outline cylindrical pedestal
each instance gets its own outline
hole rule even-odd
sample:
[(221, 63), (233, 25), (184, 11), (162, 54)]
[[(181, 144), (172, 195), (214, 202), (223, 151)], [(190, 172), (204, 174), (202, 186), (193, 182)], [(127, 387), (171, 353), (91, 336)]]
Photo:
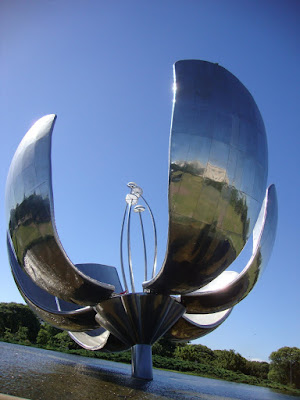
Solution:
[(152, 361), (152, 346), (147, 344), (137, 344), (132, 347), (132, 377), (148, 380), (153, 380)]

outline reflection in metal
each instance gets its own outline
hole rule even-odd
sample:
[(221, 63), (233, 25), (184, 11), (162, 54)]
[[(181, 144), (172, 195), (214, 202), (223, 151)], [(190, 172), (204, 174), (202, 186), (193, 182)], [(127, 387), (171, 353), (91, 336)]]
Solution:
[(140, 199), (142, 199), (146, 206), (148, 210), (151, 217), (153, 227), (154, 239), (154, 259), (152, 271), (152, 278), (154, 274), (156, 266), (157, 258), (157, 242), (156, 227), (154, 217), (151, 209), (145, 198), (142, 196), (143, 192), (142, 188), (133, 182), (130, 182), (126, 185), (130, 188), (131, 192), (127, 194), (125, 199), (126, 203), (124, 215), (122, 223), (120, 242), (120, 261), (123, 279), (125, 288), (128, 294), (128, 290), (127, 283), (124, 265), (123, 248), (124, 233), (124, 229), (126, 221), (126, 215), (127, 217), (127, 250), (128, 266), (132, 292), (135, 293), (134, 275), (133, 270), (131, 248), (131, 212), (132, 206), (135, 206), (133, 211), (139, 215), (144, 253), (144, 278), (147, 282), (147, 275), (148, 271), (147, 264), (147, 253), (145, 235), (144, 231), (144, 227), (141, 213), (145, 211), (146, 208), (140, 204), (137, 204)]
[(133, 211), (139, 214), (141, 228), (143, 245), (144, 253), (144, 260), (145, 270), (144, 279), (146, 282), (147, 278), (147, 254), (145, 238), (144, 229), (142, 218), (142, 212), (144, 212), (146, 208), (140, 205), (136, 205)]
[(169, 225), (168, 242), (165, 261), (159, 273), (151, 280), (145, 283), (144, 287), (153, 291), (168, 294), (184, 294), (192, 292), (207, 284), (225, 270), (237, 257), (250, 235), (259, 213), (265, 192), (267, 175), (267, 144), (264, 126), (260, 113), (252, 97), (245, 87), (231, 74), (219, 65), (201, 61), (178, 61), (174, 67), (176, 90), (171, 129), (169, 179)]
[[(152, 380), (152, 364), (151, 347), (162, 335), (176, 342), (184, 342), (198, 338), (216, 329), (229, 315), (235, 305), (248, 295), (258, 280), (270, 256), (274, 242), (277, 222), (277, 199), (274, 185), (269, 186), (266, 192), (267, 172), (267, 144), (264, 126), (260, 113), (250, 93), (233, 75), (219, 65), (197, 60), (178, 61), (174, 67), (174, 96), (170, 146), (169, 187), (169, 226), (166, 256), (160, 271), (156, 274), (157, 252), (157, 238), (154, 217), (140, 187), (133, 182), (128, 183), (130, 192), (127, 196), (120, 241), (120, 260), (124, 289), (114, 267), (97, 264), (72, 264), (62, 246), (55, 228), (51, 171), (51, 137), (56, 117), (52, 115), (45, 116), (35, 123), (22, 140), (11, 163), (6, 184), (7, 241), (10, 265), (16, 284), (29, 307), (40, 317), (56, 327), (67, 330), (72, 339), (85, 348), (94, 351), (121, 351), (132, 348), (132, 376)], [(145, 280), (142, 293), (136, 293), (131, 252), (131, 207), (139, 215), (143, 246)], [(151, 217), (154, 236), (154, 259), (151, 277), (148, 281), (148, 260), (142, 212), (147, 209)], [(238, 256), (253, 231), (253, 254), (241, 274), (226, 269)], [(127, 254), (131, 293), (127, 284), (123, 253), (125, 231), (127, 236)]]
[(130, 226), (131, 212), (131, 208), (132, 204), (134, 204), (136, 200), (134, 199), (130, 199), (129, 208), (128, 207), (127, 226), (127, 245), (128, 259), (128, 263), (129, 267), (130, 277), (132, 292), (135, 293), (134, 277), (133, 272), (132, 261), (131, 252), (130, 233)]
[(172, 327), (166, 334), (165, 336), (171, 340), (177, 342), (187, 342), (191, 340), (199, 338), (211, 332), (216, 329), (219, 325), (223, 323), (230, 314), (233, 309), (229, 309), (222, 312), (218, 312), (210, 314), (189, 314), (186, 312)]
[(132, 293), (121, 296), (113, 297), (98, 304), (96, 307), (97, 314), (96, 319), (99, 324), (107, 329), (123, 342), (131, 346), (135, 344), (152, 344), (168, 330), (185, 311), (184, 307), (170, 296), (157, 295), (144, 293)]
[[(153, 380), (152, 365), (152, 350), (151, 345), (147, 344), (137, 344), (132, 347), (132, 376), (140, 379)], [(141, 366), (138, 369), (137, 366)]]
[[(224, 310), (229, 307), (232, 307), (245, 298), (252, 289), (259, 278), (270, 257), (274, 242), (277, 222), (277, 202), (275, 186), (271, 185), (268, 189), (261, 212), (254, 229), (253, 236), (253, 253), (247, 265), (242, 272), (229, 283), (223, 286), (221, 292), (219, 287), (215, 289), (207, 287), (215, 281), (198, 291), (181, 297), (183, 303), (189, 313), (207, 313)], [(222, 280), (222, 273), (216, 280)]]
[[(157, 258), (157, 234), (155, 220), (151, 209), (148, 203), (145, 198), (141, 195), (141, 197), (145, 203), (150, 214), (152, 222), (153, 227), (154, 239), (154, 257), (152, 273), (152, 278), (153, 278), (156, 272)], [(147, 278), (144, 279), (147, 280)]]
[(120, 242), (120, 263), (123, 280), (125, 289), (125, 292), (128, 293), (129, 291), (127, 282), (126, 277), (124, 265), (123, 256), (123, 235), (125, 224), (127, 211), (128, 205), (127, 203), (126, 205), (123, 218), (121, 231)]
[(99, 301), (110, 297), (114, 290), (114, 286), (104, 282), (98, 281), (81, 272), (69, 259), (62, 247), (57, 234), (54, 219), (50, 154), (51, 148), (51, 136), (55, 120), (55, 115), (49, 115), (37, 121), (22, 140), (12, 160), (8, 175), (6, 189), (6, 205), (8, 229), (18, 262), (21, 268), (31, 279), (37, 285), (49, 293), (66, 301), (73, 302), (80, 305), (94, 305)]
[(111, 352), (117, 352), (124, 351), (130, 349), (130, 347), (122, 342), (114, 336), (108, 331), (103, 328), (98, 328), (92, 331), (82, 332), (69, 332), (69, 336), (78, 344), (82, 347), (88, 350), (94, 351)]

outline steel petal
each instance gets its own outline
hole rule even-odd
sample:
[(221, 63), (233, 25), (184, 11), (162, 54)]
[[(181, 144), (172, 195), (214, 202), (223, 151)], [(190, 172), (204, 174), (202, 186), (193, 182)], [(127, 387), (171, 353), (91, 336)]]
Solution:
[(214, 279), (234, 261), (244, 246), (252, 230), (260, 210), (266, 186), (267, 170), (267, 144), (264, 126), (260, 113), (251, 95), (238, 79), (225, 69), (216, 64), (195, 60), (184, 60), (176, 63), (174, 67), (174, 75), (176, 90), (171, 131), (169, 178), (169, 223), (168, 242), (165, 261), (161, 270), (155, 278), (144, 283), (144, 287), (156, 293), (185, 294), (196, 290)]
[(55, 226), (52, 188), (51, 165), (51, 138), (56, 115), (47, 115), (36, 122), (24, 137), (16, 151), (9, 170), (6, 188), (6, 204), (8, 231), (16, 254), (18, 263), (36, 285), (52, 294), (67, 301), (74, 302), (80, 305), (91, 305), (109, 297), (114, 290), (114, 286), (93, 279), (83, 273), (70, 261), (61, 244)]
[(206, 291), (205, 288), (200, 292), (182, 296), (182, 303), (186, 308), (188, 313), (206, 313), (220, 311), (232, 307), (246, 297), (257, 282), (270, 257), (275, 239), (277, 223), (277, 198), (275, 186), (271, 185), (267, 190), (265, 199), (253, 233), (253, 253), (248, 263), (242, 272), (229, 283), (220, 289)]

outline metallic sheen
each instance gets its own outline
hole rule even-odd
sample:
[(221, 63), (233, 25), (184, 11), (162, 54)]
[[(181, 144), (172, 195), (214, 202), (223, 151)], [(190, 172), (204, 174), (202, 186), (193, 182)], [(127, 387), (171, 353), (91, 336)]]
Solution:
[(121, 296), (119, 296), (103, 301), (95, 307), (97, 312), (96, 321), (124, 343), (130, 346), (137, 344), (152, 344), (162, 336), (185, 312), (185, 308), (178, 302), (169, 296), (147, 294), (145, 293), (131, 293)]
[(103, 328), (99, 328), (94, 330), (86, 332), (68, 332), (71, 338), (78, 344), (82, 347), (88, 350), (94, 351), (109, 352), (118, 352), (127, 350), (131, 347), (122, 342), (113, 335), (108, 331)]
[(48, 115), (37, 121), (27, 133), (21, 142), (14, 156), (9, 170), (6, 187), (6, 204), (8, 231), (14, 247), (18, 263), (30, 278), (40, 287), (51, 294), (65, 300), (82, 305), (93, 305), (104, 299), (108, 298), (114, 291), (114, 286), (94, 280), (84, 274), (74, 266), (67, 256), (59, 240), (55, 225), (52, 189), (51, 166), (50, 154), (51, 150), (51, 137), (56, 116)]
[[(62, 247), (55, 227), (51, 170), (51, 138), (56, 115), (47, 115), (36, 122), (22, 140), (11, 163), (6, 184), (7, 245), (10, 265), (17, 287), (30, 308), (41, 318), (54, 326), (68, 331), (71, 338), (86, 350), (108, 352), (122, 351), (132, 348), (132, 375), (137, 378), (153, 379), (151, 346), (162, 336), (176, 342), (186, 342), (206, 335), (222, 324), (230, 314), (234, 306), (248, 295), (258, 280), (269, 259), (275, 239), (277, 220), (277, 199), (274, 184), (267, 187), (267, 142), (263, 121), (252, 96), (236, 77), (217, 64), (195, 60), (183, 60), (174, 65), (174, 101), (171, 131), (169, 161), (169, 224), (166, 256), (160, 271), (156, 274), (157, 252), (157, 232), (152, 210), (143, 196), (143, 191), (134, 181), (127, 184), (131, 192), (125, 196), (126, 204), (121, 230), (120, 247), (120, 263), (124, 289), (121, 283), (116, 268), (100, 264), (73, 264)], [(134, 216), (131, 206), (139, 215), (143, 246), (145, 279), (143, 293), (136, 293), (131, 253), (130, 221)], [(148, 281), (148, 261), (144, 225), (141, 213), (147, 209), (152, 219), (154, 257), (151, 277)], [(241, 273), (227, 270), (231, 263), (236, 259), (253, 232), (253, 250), (251, 258)], [(127, 233), (127, 258), (132, 294), (128, 288), (124, 266), (123, 237)], [(141, 198), (146, 206), (138, 203)]]
[[(257, 282), (270, 257), (275, 239), (277, 223), (277, 199), (275, 186), (271, 185), (267, 190), (266, 196), (258, 219), (253, 232), (253, 253), (248, 263), (242, 272), (229, 283), (218, 289), (213, 290), (202, 288), (201, 291), (189, 294), (181, 297), (183, 306), (184, 305), (188, 313), (205, 313), (216, 312), (224, 310), (235, 305), (247, 296)], [(222, 281), (222, 274), (215, 280)]]
[(231, 314), (232, 308), (223, 312), (218, 312), (211, 314), (206, 314), (198, 315), (185, 313), (172, 327), (164, 336), (173, 341), (178, 342), (187, 342), (201, 337), (206, 335), (214, 330), (222, 324), (227, 318)]
[(169, 176), (169, 225), (168, 242), (165, 261), (158, 275), (150, 281), (144, 283), (144, 287), (154, 292), (180, 294), (192, 292), (207, 284), (228, 267), (236, 258), (244, 246), (252, 230), (258, 216), (265, 190), (267, 174), (267, 144), (264, 126), (260, 113), (252, 97), (245, 87), (230, 73), (219, 65), (197, 60), (187, 60), (176, 62), (174, 70), (174, 77), (176, 90), (171, 131)]
[(143, 344), (138, 344), (132, 347), (132, 376), (137, 378), (150, 380), (153, 379), (152, 364), (152, 350), (151, 345)]
[(35, 284), (21, 268), (18, 263), (16, 257), (13, 247), (12, 247), (10, 238), (8, 235), (7, 239), (8, 255), (13, 275), (17, 286), (21, 294), (28, 305), (41, 319), (58, 328), (67, 330), (80, 331), (84, 331), (94, 329), (99, 327), (95, 320), (95, 310), (89, 306), (81, 308), (74, 304), (63, 302), (65, 307), (66, 307), (64, 311), (57, 307), (56, 298)]

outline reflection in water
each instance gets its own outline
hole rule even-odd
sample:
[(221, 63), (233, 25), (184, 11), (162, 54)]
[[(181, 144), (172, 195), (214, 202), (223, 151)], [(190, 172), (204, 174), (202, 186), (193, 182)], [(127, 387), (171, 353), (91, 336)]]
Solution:
[(0, 368), (0, 392), (33, 400), (92, 400), (139, 399), (143, 400), (154, 399), (161, 400), (176, 399), (231, 400), (291, 400), (295, 398), (270, 391), (269, 389), (176, 373), (154, 370), (154, 381), (147, 381), (135, 379), (130, 376), (130, 365), (76, 356), (0, 342), (1, 363)]

